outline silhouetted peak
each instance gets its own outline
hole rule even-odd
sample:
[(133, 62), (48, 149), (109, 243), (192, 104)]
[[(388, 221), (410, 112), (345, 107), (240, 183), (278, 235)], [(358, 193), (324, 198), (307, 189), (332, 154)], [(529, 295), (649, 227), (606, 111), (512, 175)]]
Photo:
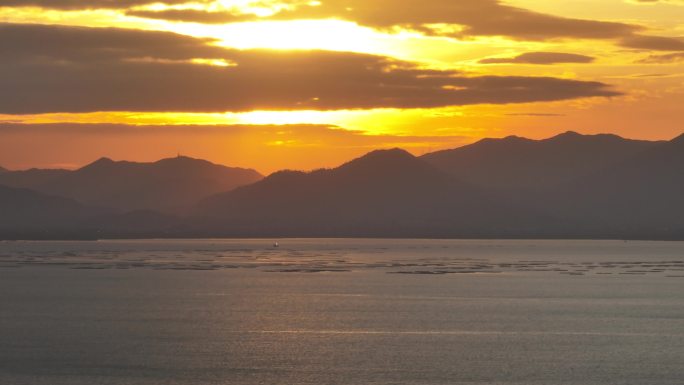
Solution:
[(621, 141), (625, 139), (619, 136), (612, 134), (602, 134), (586, 135), (573, 131), (568, 131), (545, 140), (549, 142), (567, 142), (590, 141)]
[(532, 142), (532, 140), (530, 139), (514, 135), (510, 135), (503, 138), (485, 138), (473, 144), (476, 145), (481, 144), (485, 145), (490, 144), (506, 144), (523, 143)]
[(303, 171), (286, 169), (284, 170), (279, 170), (274, 172), (267, 177), (267, 179), (272, 179), (287, 178), (293, 176), (306, 175), (307, 173)]
[(557, 135), (540, 141), (542, 142), (553, 143), (572, 143), (584, 140), (585, 139), (590, 137), (574, 131), (567, 131)]
[(106, 166), (110, 166), (116, 164), (123, 164), (143, 166), (167, 164), (173, 164), (177, 165), (182, 164), (188, 164), (199, 163), (208, 164), (209, 162), (204, 160), (191, 158), (184, 156), (180, 156), (176, 157), (162, 159), (154, 162), (141, 162), (119, 161), (115, 161), (107, 157), (103, 157), (88, 165), (83, 168), (101, 167)]
[(179, 166), (183, 165), (206, 164), (212, 164), (205, 160), (197, 159), (184, 156), (176, 156), (178, 157), (167, 158), (152, 162), (142, 162), (120, 161), (115, 161), (107, 157), (103, 157), (92, 163), (82, 168), (96, 168), (105, 167), (113, 165), (147, 166), (164, 165)]
[(392, 149), (388, 150), (376, 150), (343, 165), (331, 171), (337, 175), (345, 175), (358, 177), (367, 180), (379, 180), (385, 178), (423, 178), (432, 177), (442, 173), (426, 162), (401, 149)]
[(499, 142), (502, 142), (508, 144), (515, 144), (528, 143), (533, 142), (533, 140), (528, 138), (518, 136), (514, 135), (511, 135), (499, 140)]
[(514, 141), (527, 140), (527, 138), (525, 138), (515, 135), (510, 135), (508, 136), (503, 138), (502, 140), (505, 141)]
[(197, 164), (206, 165), (213, 164), (210, 162), (205, 160), (184, 156), (180, 155), (175, 157), (169, 158), (165, 158), (157, 161), (151, 164), (164, 165), (162, 164), (177, 165), (193, 165)]
[(577, 138), (585, 136), (575, 131), (572, 131), (570, 130), (563, 133), (557, 135), (551, 138), (552, 139), (557, 138), (555, 139), (573, 138)]
[(156, 162), (147, 164), (153, 166), (165, 166), (174, 169), (180, 170), (184, 169), (188, 171), (203, 170), (218, 170), (216, 169), (230, 170), (247, 174), (251, 174), (259, 179), (264, 177), (260, 173), (253, 169), (226, 166), (214, 163), (207, 160), (185, 156), (181, 155), (171, 158), (162, 159)]
[(97, 160), (81, 168), (80, 170), (92, 169), (104, 167), (109, 166), (115, 163), (117, 163), (116, 162), (109, 158), (105, 157), (102, 157)]
[(373, 151), (351, 161), (350, 161), (339, 168), (362, 167), (388, 165), (388, 166), (404, 164), (418, 160), (411, 154), (403, 149), (395, 148), (394, 149), (378, 150)]
[(415, 157), (405, 150), (398, 148), (394, 148), (392, 149), (387, 149), (375, 150), (357, 159), (357, 160), (366, 159), (411, 159)]
[(676, 137), (670, 141), (671, 143), (676, 144), (684, 145), (684, 133)]
[(0, 173), (7, 172), (8, 170), (0, 166)]
[(165, 158), (158, 161), (156, 162), (193, 162), (200, 161), (207, 162), (205, 160), (190, 157), (183, 155), (179, 155), (175, 157)]

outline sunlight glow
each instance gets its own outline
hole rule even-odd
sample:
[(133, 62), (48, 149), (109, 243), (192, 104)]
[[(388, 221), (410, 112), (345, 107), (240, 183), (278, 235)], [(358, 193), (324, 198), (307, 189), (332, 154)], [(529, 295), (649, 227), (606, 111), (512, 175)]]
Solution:
[(173, 29), (178, 32), (195, 36), (208, 36), (216, 38), (222, 41), (219, 45), (241, 49), (261, 48), (282, 49), (333, 49), (340, 51), (375, 53), (381, 50), (383, 36), (370, 28), (361, 27), (354, 23), (340, 20), (301, 20), (297, 21), (274, 21), (250, 22), (221, 25), (207, 25), (187, 23), (174, 25)]
[[(430, 36), (397, 27), (381, 30), (364, 26), (362, 18), (357, 22), (333, 18), (313, 20), (268, 20), (214, 24), (172, 21), (127, 15), (125, 10), (103, 9), (60, 10), (18, 6), (0, 6), (0, 22), (52, 24), (73, 26), (122, 28), (173, 32), (195, 37), (215, 39), (218, 46), (236, 49), (319, 50), (351, 52), (383, 56), (411, 62), (422, 67), (460, 71), (466, 76), (486, 75), (503, 76), (540, 76), (606, 82), (627, 93), (625, 97), (608, 100), (584, 99), (531, 105), (489, 105), (428, 109), (387, 109), (320, 111), (254, 111), (241, 113), (103, 112), (80, 114), (0, 115), (0, 121), (27, 123), (86, 123), (177, 126), (186, 125), (322, 125), (363, 132), (367, 135), (460, 136), (474, 137), (499, 136), (512, 132), (528, 137), (546, 137), (553, 130), (601, 131), (618, 124), (627, 136), (661, 138), (681, 128), (672, 124), (681, 113), (681, 99), (684, 92), (680, 77), (684, 70), (684, 59), (654, 64), (644, 61), (659, 52), (625, 49), (612, 40), (563, 39), (525, 40), (502, 36), (472, 36), (457, 38)], [(588, 8), (585, 1), (563, 1), (563, 6), (539, 0), (506, 0), (505, 4), (562, 16), (641, 24), (653, 28), (647, 32), (653, 35), (681, 36), (684, 32), (682, 1), (641, 2), (621, 0), (596, 0)], [(188, 10), (231, 13), (237, 16), (244, 15), (267, 16), (285, 8), (315, 3), (311, 0), (298, 0), (284, 4), (278, 0), (219, 0), (208, 2), (193, 0), (174, 4), (155, 3), (131, 8), (143, 11)], [(583, 54), (596, 59), (590, 64), (537, 65), (533, 63), (515, 62), (484, 65), (480, 60), (488, 58), (513, 58), (526, 52), (553, 52)], [(149, 57), (135, 57), (126, 60), (193, 64), (208, 66), (233, 67), (236, 63), (215, 58), (191, 58), (180, 60)], [(424, 26), (436, 32), (453, 33), (463, 29), (460, 25), (433, 23)], [(652, 125), (653, 117), (666, 127), (644, 133), (641, 126)], [(624, 120), (624, 105), (641, 118)], [(281, 141), (280, 147), (293, 142)]]
[[(327, 111), (306, 110), (302, 111), (254, 111), (239, 113), (185, 113), (125, 112), (65, 113), (26, 115), (18, 116), (0, 114), (0, 121), (28, 124), (47, 124), (60, 123), (83, 124), (97, 123), (108, 124), (122, 124), (138, 126), (151, 125), (178, 126), (203, 125), (309, 125), (328, 126), (350, 131), (360, 131), (367, 135), (426, 135), (435, 137), (444, 136), (476, 136), (481, 134), (481, 130), (476, 127), (483, 118), (492, 119), (475, 106), (465, 108), (413, 109), (408, 110), (396, 109), (347, 110)], [(459, 123), (445, 123), (458, 118)]]
[(222, 59), (204, 59), (199, 58), (195, 59), (192, 59), (191, 62), (195, 64), (209, 65), (213, 66), (226, 67), (233, 67), (237, 66), (237, 63), (230, 61), (229, 61)]

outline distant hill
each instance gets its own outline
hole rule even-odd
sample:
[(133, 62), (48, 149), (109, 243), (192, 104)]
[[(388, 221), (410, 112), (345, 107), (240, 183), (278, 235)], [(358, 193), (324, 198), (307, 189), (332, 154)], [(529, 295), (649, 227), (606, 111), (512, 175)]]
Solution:
[(13, 171), (7, 171), (3, 173), (0, 173), (0, 185), (19, 188), (38, 189), (50, 182), (71, 172), (69, 170), (55, 169), (29, 169), (31, 170)]
[(684, 239), (684, 135), (671, 141), (659, 143), (645, 151), (609, 167), (597, 170), (593, 173), (563, 186), (551, 196), (546, 211), (569, 218), (581, 218), (587, 222), (588, 233), (606, 231), (610, 230), (613, 234), (626, 235), (632, 237), (660, 237)]
[(201, 199), (217, 193), (231, 190), (237, 187), (258, 181), (263, 177), (255, 170), (228, 167), (186, 157), (177, 157), (162, 160), (152, 163), (142, 163), (119, 161), (103, 158), (80, 169), (74, 171), (32, 170), (18, 174), (12, 173), (0, 176), (0, 184), (4, 183), (15, 186), (28, 187), (44, 193), (71, 198), (86, 205), (108, 207), (121, 210), (156, 210), (168, 212), (178, 212), (194, 204)]
[(60, 197), (50, 196), (29, 190), (0, 186), (0, 238), (25, 238), (80, 237), (78, 224), (86, 219), (95, 215), (104, 215), (107, 211), (99, 209), (88, 208), (70, 199)]
[(421, 157), (425, 161), (461, 180), (486, 189), (495, 189), (513, 192), (545, 191), (625, 160), (643, 151), (657, 146), (660, 142), (629, 140), (613, 135), (583, 135), (573, 132), (566, 133), (544, 140), (533, 140), (513, 136), (501, 139), (484, 139), (474, 144), (454, 149), (427, 154)]
[(150, 210), (136, 210), (122, 213), (103, 213), (99, 215), (92, 216), (81, 222), (80, 226), (84, 228), (96, 237), (116, 238), (177, 237), (185, 237), (193, 235), (184, 231), (185, 227), (182, 218)]
[(110, 209), (85, 206), (71, 199), (47, 195), (29, 190), (0, 186), (0, 239), (83, 239), (176, 236), (182, 236), (182, 222), (179, 218), (152, 211), (117, 212)]
[(275, 235), (300, 236), (481, 236), (488, 234), (508, 234), (517, 232), (521, 224), (530, 225), (529, 215), (488, 198), (486, 194), (458, 180), (400, 149), (372, 152), (334, 169), (316, 171), (309, 173), (285, 171), (274, 174), (257, 183), (205, 199), (196, 210), (196, 216), (210, 218), (208, 228), (219, 234), (231, 234), (243, 236)]
[(651, 142), (627, 140), (611, 135), (583, 135), (568, 133), (540, 141), (514, 137), (484, 140), (469, 146), (416, 157), (400, 149), (374, 151), (338, 167), (310, 172), (281, 171), (264, 178), (255, 171), (229, 168), (194, 159), (180, 157), (152, 163), (117, 162), (104, 158), (76, 171), (38, 170), (0, 173), (0, 180), (33, 188), (40, 191), (0, 186), (0, 238), (255, 237), (359, 237), (486, 238), (571, 238), (684, 239), (684, 135), (669, 141)]

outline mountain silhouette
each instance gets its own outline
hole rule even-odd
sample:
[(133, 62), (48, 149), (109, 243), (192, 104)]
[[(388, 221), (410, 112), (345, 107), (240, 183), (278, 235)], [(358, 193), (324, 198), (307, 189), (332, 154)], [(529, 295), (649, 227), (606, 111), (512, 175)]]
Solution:
[(0, 174), (0, 185), (19, 188), (38, 189), (56, 179), (69, 173), (69, 170), (57, 169), (35, 169), (16, 171), (7, 171)]
[[(71, 198), (86, 205), (108, 207), (121, 210), (155, 210), (167, 212), (178, 212), (193, 205), (202, 198), (260, 180), (262, 176), (254, 170), (226, 167), (202, 160), (179, 156), (175, 158), (163, 159), (153, 163), (141, 163), (122, 161), (116, 161), (106, 158), (102, 158), (80, 169), (69, 172), (60, 172), (56, 176), (50, 171), (42, 183), (35, 178), (30, 180), (30, 185), (25, 181), (21, 187), (28, 187), (44, 193)], [(0, 177), (0, 185), (4, 179)]]
[(492, 232), (506, 233), (517, 231), (521, 222), (528, 221), (527, 214), (490, 199), (480, 191), (459, 181), (403, 150), (394, 149), (375, 151), (334, 169), (320, 170), (308, 173), (293, 171), (278, 172), (257, 183), (205, 199), (196, 208), (196, 216), (209, 218), (209, 227), (221, 234), (233, 234), (243, 236), (268, 235), (311, 236), (454, 236), (458, 234), (474, 236)]
[(127, 238), (171, 236), (182, 236), (182, 223), (179, 218), (150, 210), (143, 210), (121, 213), (110, 209), (86, 206), (79, 203), (72, 199), (48, 195), (25, 189), (0, 186), (0, 239), (95, 239), (103, 237), (112, 238)]
[(1, 238), (21, 238), (25, 236), (31, 238), (78, 237), (79, 224), (86, 219), (96, 215), (104, 215), (107, 210), (86, 207), (71, 199), (46, 195), (30, 190), (0, 186), (0, 234)]
[(455, 149), (436, 152), (421, 156), (425, 161), (461, 180), (483, 188), (503, 190), (516, 193), (535, 191), (545, 191), (590, 174), (597, 170), (620, 162), (645, 150), (657, 146), (659, 142), (631, 140), (608, 134), (596, 135), (583, 135), (573, 132), (568, 132), (545, 140), (533, 140), (512, 136), (501, 139), (484, 139), (476, 143)]
[(570, 132), (544, 140), (533, 140), (516, 137), (483, 140), (469, 146), (416, 157), (401, 149), (374, 151), (335, 168), (309, 172), (281, 171), (264, 178), (252, 170), (234, 169), (195, 159), (180, 157), (149, 163), (119, 162), (103, 158), (76, 171), (50, 170), (6, 171), (0, 174), (0, 183), (23, 187), (0, 186), (0, 238), (201, 237), (343, 237), (572, 238), (684, 239), (684, 135), (669, 141), (652, 142), (628, 140), (612, 135), (582, 135)]
[(183, 232), (184, 226), (182, 218), (175, 216), (151, 210), (135, 210), (122, 213), (115, 213), (107, 212), (96, 215), (92, 215), (81, 222), (80, 227), (87, 229), (88, 233), (96, 237), (105, 236), (109, 238), (115, 238), (178, 237), (188, 236), (188, 234)]
[(662, 142), (634, 156), (609, 167), (604, 168), (564, 186), (552, 195), (551, 205), (545, 209), (549, 212), (569, 218), (581, 218), (587, 222), (587, 228), (591, 231), (609, 231), (615, 234), (623, 234), (648, 238), (654, 236), (679, 238), (684, 236), (684, 135), (667, 142)]

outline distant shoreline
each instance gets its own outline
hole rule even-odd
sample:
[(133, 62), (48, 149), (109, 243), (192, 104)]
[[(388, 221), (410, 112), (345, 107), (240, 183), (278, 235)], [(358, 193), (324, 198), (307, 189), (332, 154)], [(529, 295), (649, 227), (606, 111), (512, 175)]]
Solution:
[(264, 241), (268, 242), (286, 240), (332, 240), (336, 241), (347, 240), (376, 240), (399, 241), (517, 241), (542, 241), (546, 242), (561, 241), (595, 241), (618, 242), (684, 242), (684, 237), (680, 238), (620, 238), (606, 237), (602, 238), (560, 237), (490, 237), (472, 238), (466, 237), (462, 238), (448, 237), (393, 237), (385, 236), (381, 237), (367, 236), (341, 236), (337, 237), (331, 236), (277, 236), (271, 237), (265, 236), (245, 237), (237, 236), (215, 237), (152, 237), (114, 237), (92, 238), (88, 237), (60, 238), (0, 238), (0, 242), (4, 243), (19, 242), (71, 242), (75, 241), (82, 242), (128, 241), (211, 241), (234, 240)]

